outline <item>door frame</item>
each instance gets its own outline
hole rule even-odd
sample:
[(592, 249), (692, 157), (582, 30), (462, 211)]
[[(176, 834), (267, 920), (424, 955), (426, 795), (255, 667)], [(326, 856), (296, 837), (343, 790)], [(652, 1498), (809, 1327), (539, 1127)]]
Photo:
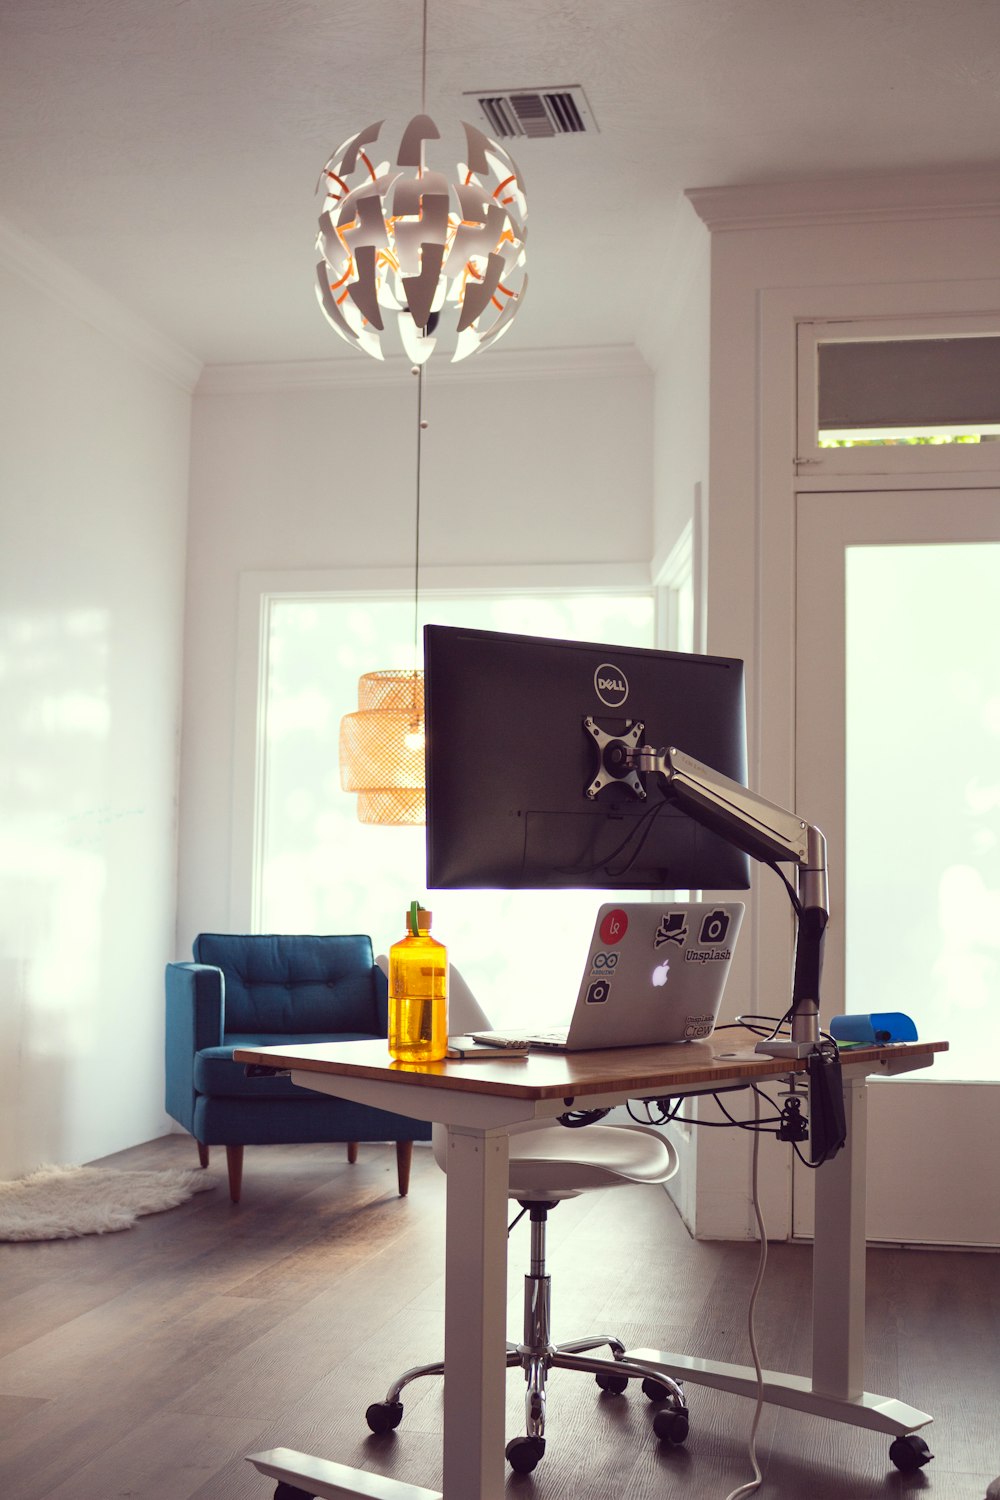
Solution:
[[(750, 768), (756, 790), (779, 806), (795, 808), (795, 651), (796, 497), (799, 492), (872, 489), (874, 476), (797, 472), (798, 330), (800, 323), (893, 319), (919, 332), (928, 318), (969, 315), (1000, 316), (1000, 278), (968, 280), (763, 287), (756, 291), (751, 304), (741, 288), (713, 299), (711, 427), (711, 469), (706, 553), (710, 604), (708, 650), (743, 657), (746, 663)], [(777, 881), (761, 870), (748, 897), (739, 972), (733, 975), (741, 1009), (782, 1013), (791, 994), (792, 932), (787, 896)], [(726, 1143), (726, 1152), (700, 1141), (696, 1234), (705, 1222), (712, 1237), (737, 1238), (749, 1233), (745, 1182), (749, 1181), (749, 1144)], [(760, 1161), (760, 1183), (769, 1239), (792, 1237), (792, 1168), (786, 1152), (763, 1152)], [(966, 488), (1000, 484), (1000, 469), (986, 473), (909, 473), (874, 477), (876, 488)]]

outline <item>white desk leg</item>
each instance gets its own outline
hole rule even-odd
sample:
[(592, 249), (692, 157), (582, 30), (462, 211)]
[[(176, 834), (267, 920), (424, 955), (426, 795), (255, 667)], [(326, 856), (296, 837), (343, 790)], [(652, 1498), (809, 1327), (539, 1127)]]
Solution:
[(815, 1393), (854, 1401), (864, 1389), (864, 1336), (865, 1330), (867, 1083), (862, 1078), (846, 1081), (843, 1090), (848, 1140), (842, 1150), (815, 1172), (815, 1227), (813, 1257), (812, 1345), (812, 1385)]
[[(815, 1232), (813, 1252), (813, 1346), (811, 1379), (765, 1370), (762, 1375), (765, 1401), (895, 1436), (916, 1431), (931, 1421), (930, 1415), (900, 1401), (864, 1390), (866, 1114), (867, 1096), (864, 1079), (848, 1079), (843, 1087), (848, 1140), (843, 1149), (814, 1174), (816, 1191)], [(644, 1348), (629, 1351), (630, 1358), (658, 1366), (676, 1379), (692, 1381), (748, 1397), (756, 1395), (756, 1379), (752, 1368)]]
[(506, 1134), (486, 1136), (449, 1126), (447, 1171), (446, 1276), (443, 1500), (501, 1500), (505, 1487), (504, 1439), (506, 1367), (506, 1259), (508, 1140)]

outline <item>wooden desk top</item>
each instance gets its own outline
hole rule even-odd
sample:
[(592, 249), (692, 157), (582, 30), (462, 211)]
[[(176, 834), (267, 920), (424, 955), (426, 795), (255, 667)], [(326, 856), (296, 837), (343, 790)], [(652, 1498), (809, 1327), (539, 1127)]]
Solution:
[[(358, 1077), (475, 1094), (536, 1100), (573, 1097), (602, 1092), (626, 1092), (633, 1096), (695, 1092), (719, 1087), (721, 1082), (751, 1081), (806, 1071), (806, 1061), (753, 1054), (756, 1035), (741, 1028), (718, 1029), (708, 1041), (571, 1053), (536, 1051), (525, 1057), (471, 1061), (446, 1060), (422, 1065), (395, 1063), (389, 1056), (386, 1041), (300, 1044), (287, 1047), (237, 1048), (233, 1060), (295, 1071)], [(947, 1050), (947, 1042), (919, 1042), (853, 1048), (841, 1055), (844, 1065), (857, 1064), (864, 1073), (876, 1074), (881, 1070), (905, 1071), (900, 1061), (911, 1058), (914, 1069), (930, 1054)]]

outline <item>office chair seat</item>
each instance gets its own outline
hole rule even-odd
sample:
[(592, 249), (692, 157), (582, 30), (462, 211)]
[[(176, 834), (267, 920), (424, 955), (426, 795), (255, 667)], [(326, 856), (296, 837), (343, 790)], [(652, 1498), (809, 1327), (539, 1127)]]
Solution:
[(544, 1125), (511, 1137), (508, 1195), (518, 1201), (543, 1200), (552, 1201), (572, 1197), (588, 1190), (639, 1183), (662, 1184), (675, 1174), (678, 1163), (673, 1147), (660, 1133), (639, 1125), (591, 1125), (581, 1129)]
[[(657, 1439), (680, 1445), (688, 1434), (688, 1413), (681, 1385), (657, 1368), (629, 1358), (623, 1341), (604, 1332), (557, 1345), (550, 1343), (551, 1290), (545, 1263), (547, 1217), (560, 1201), (588, 1191), (639, 1184), (662, 1185), (675, 1174), (679, 1163), (673, 1145), (657, 1130), (639, 1125), (592, 1125), (581, 1128), (531, 1122), (510, 1131), (508, 1195), (529, 1213), (531, 1233), (530, 1268), (524, 1282), (523, 1341), (507, 1344), (507, 1366), (522, 1368), (527, 1386), (525, 1401), (526, 1433), (509, 1441), (504, 1453), (516, 1473), (531, 1473), (545, 1451), (546, 1376), (552, 1367), (593, 1374), (601, 1390), (617, 1396), (625, 1391), (631, 1378), (641, 1380), (643, 1393), (659, 1407), (652, 1426)], [(384, 1400), (370, 1405), (365, 1416), (371, 1431), (382, 1434), (398, 1427), (403, 1415), (402, 1390), (421, 1376), (444, 1374), (443, 1360), (407, 1369), (390, 1387)], [(451, 1032), (488, 1028), (489, 1022), (453, 965), (450, 974)], [(447, 1131), (437, 1124), (431, 1129), (435, 1159), (447, 1171)], [(612, 1358), (594, 1356), (592, 1351), (608, 1347)]]

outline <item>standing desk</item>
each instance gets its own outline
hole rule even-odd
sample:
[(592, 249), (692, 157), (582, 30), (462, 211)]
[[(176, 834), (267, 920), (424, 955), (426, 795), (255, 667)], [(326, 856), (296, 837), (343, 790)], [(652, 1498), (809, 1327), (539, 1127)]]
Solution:
[[(630, 1099), (673, 1096), (739, 1087), (806, 1072), (805, 1061), (756, 1055), (752, 1033), (725, 1029), (704, 1042), (568, 1054), (534, 1052), (523, 1058), (410, 1065), (391, 1061), (384, 1041), (236, 1049), (234, 1060), (289, 1071), (294, 1084), (447, 1126), (443, 1492), (428, 1489), (280, 1447), (247, 1456), (260, 1472), (279, 1482), (281, 1499), (362, 1497), (366, 1500), (501, 1500), (505, 1490), (506, 1274), (508, 1130), (523, 1121), (550, 1121), (565, 1111), (612, 1107)], [(948, 1044), (915, 1042), (852, 1049), (841, 1056), (847, 1133), (846, 1147), (816, 1172), (816, 1216), (813, 1258), (813, 1331), (811, 1377), (764, 1371), (764, 1397), (770, 1402), (898, 1437), (929, 1424), (930, 1415), (893, 1398), (864, 1391), (866, 1083), (869, 1076), (888, 1076), (927, 1067)], [(757, 1388), (754, 1369), (666, 1351), (638, 1348), (629, 1354), (677, 1378), (754, 1398)]]

